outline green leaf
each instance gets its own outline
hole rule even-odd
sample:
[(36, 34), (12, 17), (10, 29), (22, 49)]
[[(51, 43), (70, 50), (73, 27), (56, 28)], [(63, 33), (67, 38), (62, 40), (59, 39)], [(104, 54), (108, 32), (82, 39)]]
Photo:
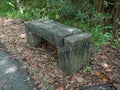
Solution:
[(25, 80), (30, 81), (30, 77), (26, 77), (28, 78)]
[(53, 55), (50, 59), (52, 61), (56, 61), (56, 59)]
[(85, 74), (86, 73), (89, 73), (92, 69), (90, 66), (86, 66), (84, 69)]

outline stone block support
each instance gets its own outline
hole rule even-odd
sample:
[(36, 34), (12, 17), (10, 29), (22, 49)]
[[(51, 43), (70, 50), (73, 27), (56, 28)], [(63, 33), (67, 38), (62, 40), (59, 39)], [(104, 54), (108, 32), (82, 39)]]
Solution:
[(89, 50), (90, 38), (91, 36), (89, 34), (85, 33), (80, 33), (82, 34), (78, 34), (74, 35), (64, 38), (64, 47), (60, 47), (58, 48), (59, 56), (59, 67), (69, 75), (72, 74), (77, 71), (81, 68), (86, 65), (89, 65)]

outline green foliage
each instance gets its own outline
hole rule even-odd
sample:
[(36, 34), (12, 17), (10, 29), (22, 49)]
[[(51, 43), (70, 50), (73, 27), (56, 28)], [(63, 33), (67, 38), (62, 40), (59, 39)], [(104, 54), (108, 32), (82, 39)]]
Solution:
[(26, 81), (30, 81), (30, 77), (28, 77), (27, 76)]
[(112, 43), (112, 48), (116, 49), (120, 49), (120, 38), (117, 40), (116, 38)]
[[(52, 19), (58, 21), (67, 25), (73, 26), (79, 28), (85, 32), (87, 32), (91, 34), (92, 36), (92, 43), (93, 43), (98, 46), (106, 43), (109, 42), (111, 43), (112, 47), (117, 48), (119, 48), (120, 46), (119, 39), (114, 39), (114, 36), (112, 30), (112, 24), (106, 24), (105, 22), (109, 20), (112, 16), (110, 14), (106, 13), (103, 14), (95, 12), (93, 4), (90, 3), (89, 0), (83, 1), (85, 0), (79, 0), (79, 2), (74, 0), (64, 1), (66, 0), (34, 0), (36, 1), (30, 0), (18, 0), (20, 1), (19, 3), (23, 11), (22, 15), (17, 8), (16, 10), (15, 0), (0, 0), (1, 5), (0, 12), (0, 16), (13, 17), (18, 18), (22, 18), (24, 21), (29, 20), (33, 20), (41, 18), (44, 19)], [(105, 2), (106, 8), (110, 4), (114, 2)], [(117, 35), (120, 36), (119, 30), (118, 29)]]
[(71, 19), (75, 18), (77, 11), (77, 9), (74, 9), (76, 8), (71, 5), (63, 5), (59, 11), (58, 13), (60, 14), (61, 18), (70, 19)]
[(79, 10), (78, 9), (74, 19), (77, 20), (82, 20), (86, 18), (86, 15)]
[(49, 59), (54, 62), (56, 61), (56, 58), (53, 56)]
[(14, 10), (15, 7), (13, 3), (12, 3), (8, 0), (2, 0), (0, 1), (0, 5), (2, 8), (0, 10)]
[(109, 18), (109, 15), (106, 14), (106, 15), (101, 14), (97, 13), (99, 14), (94, 14), (91, 18), (90, 16), (89, 18), (87, 14), (83, 20), (82, 18), (80, 22), (77, 22), (80, 24), (78, 24), (80, 27), (81, 28), (86, 32), (90, 33), (92, 36), (92, 42), (97, 46), (104, 44), (105, 44), (113, 38), (111, 32), (112, 28), (113, 27), (109, 25), (105, 25), (104, 22), (105, 19)]
[(84, 69), (84, 73), (91, 73), (89, 72), (93, 69), (89, 66), (86, 66)]
[(0, 8), (1, 6), (0, 11), (0, 16), (5, 16), (9, 15), (9, 17), (11, 12), (9, 11), (14, 11), (14, 5), (8, 0), (0, 0)]
[(106, 42), (110, 40), (112, 37), (111, 33), (107, 33), (107, 32), (104, 33), (105, 28), (109, 27), (107, 26), (97, 25), (99, 26), (97, 26), (90, 28), (90, 32), (92, 35), (92, 39), (94, 43), (95, 41), (95, 45), (98, 46), (102, 44), (106, 44)]

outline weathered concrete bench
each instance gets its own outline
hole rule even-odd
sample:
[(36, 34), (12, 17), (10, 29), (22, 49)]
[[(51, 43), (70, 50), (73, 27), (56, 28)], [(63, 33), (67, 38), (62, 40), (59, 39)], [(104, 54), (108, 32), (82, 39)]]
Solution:
[(25, 28), (27, 39), (28, 44), (35, 47), (36, 46), (41, 42), (41, 38), (42, 38), (50, 42), (55, 44), (57, 47), (58, 52), (59, 56), (59, 67), (69, 75), (72, 74), (77, 71), (84, 66), (89, 64), (89, 51), (90, 35), (86, 33), (81, 33), (83, 32), (79, 29), (74, 28), (69, 26), (64, 25), (57, 22), (55, 22), (51, 20), (38, 20), (30, 22), (25, 22)]

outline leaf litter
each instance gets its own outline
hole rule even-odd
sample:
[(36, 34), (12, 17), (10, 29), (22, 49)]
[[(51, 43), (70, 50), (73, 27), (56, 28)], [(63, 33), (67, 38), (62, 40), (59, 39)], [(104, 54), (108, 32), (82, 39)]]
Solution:
[[(114, 82), (114, 84), (119, 90), (120, 88), (120, 50), (118, 49), (114, 49), (109, 46), (102, 46), (98, 52), (93, 53), (91, 48), (90, 62), (90, 66), (91, 68), (89, 73), (85, 73), (84, 70), (84, 69), (79, 70), (78, 72), (71, 76), (66, 76), (65, 73), (60, 70), (57, 65), (58, 63), (58, 56), (56, 52), (56, 47), (47, 42), (42, 43), (38, 48), (30, 47), (26, 42), (26, 38), (24, 28), (25, 30), (24, 25), (20, 19), (7, 18), (1, 17), (0, 20), (0, 40), (6, 47), (9, 51), (17, 51), (17, 52), (22, 58), (25, 61), (36, 70), (36, 72), (40, 74), (42, 78), (43, 78), (57, 90), (79, 90), (84, 87), (90, 86), (107, 83), (108, 82)], [(42, 83), (37, 83), (39, 82), (34, 75), (33, 78), (36, 82), (37, 85), (43, 90), (47, 90)], [(23, 68), (25, 67), (24, 65)]]

